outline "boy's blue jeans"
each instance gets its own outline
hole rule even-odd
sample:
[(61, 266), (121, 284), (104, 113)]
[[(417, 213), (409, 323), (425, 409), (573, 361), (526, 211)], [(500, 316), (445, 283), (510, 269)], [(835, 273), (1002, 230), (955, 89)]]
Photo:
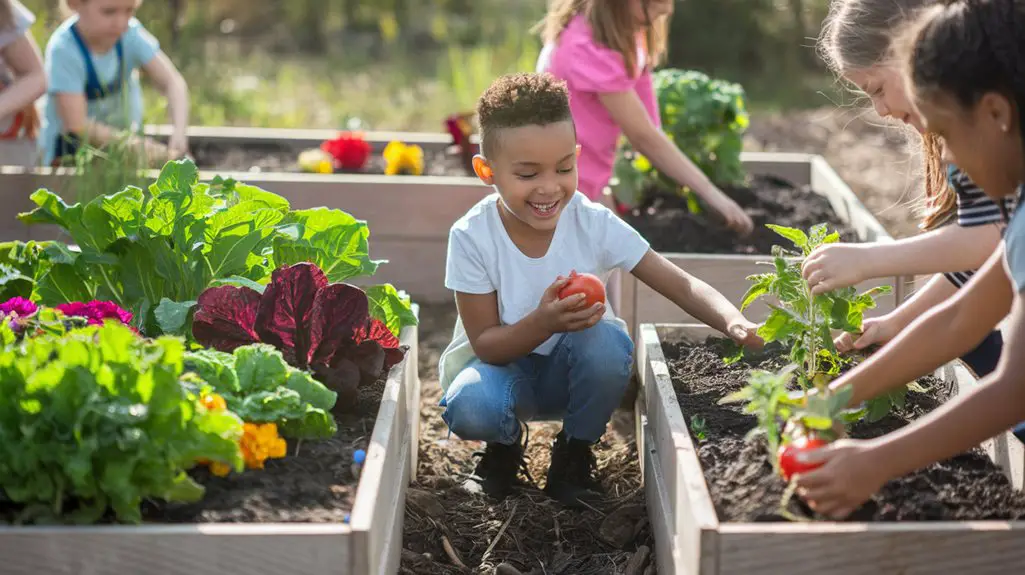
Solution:
[(633, 360), (633, 344), (629, 336), (618, 324), (603, 319), (594, 326), (585, 330), (563, 334), (550, 355), (530, 354), (502, 367), (474, 360), (457, 375), (440, 403), (445, 409), (442, 415), (451, 432), (463, 439), (512, 444), (519, 440), (521, 421), (562, 419), (564, 433), (571, 438), (594, 442), (602, 436), (614, 411), (619, 405), (629, 383)]

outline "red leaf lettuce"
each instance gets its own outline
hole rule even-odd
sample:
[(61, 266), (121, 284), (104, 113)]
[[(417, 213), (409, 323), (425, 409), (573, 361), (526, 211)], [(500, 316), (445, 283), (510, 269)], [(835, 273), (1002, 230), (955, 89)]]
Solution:
[(227, 285), (208, 288), (198, 297), (193, 323), (193, 337), (202, 345), (228, 353), (238, 347), (259, 342), (275, 345), (291, 366), (311, 371), (318, 380), (339, 393), (339, 407), (354, 402), (358, 385), (373, 382), (404, 357), (404, 349), (399, 348), (399, 340), (380, 320), (370, 317), (368, 296), (361, 288), (345, 283), (329, 283), (323, 271), (312, 263), (301, 263), (275, 270), (263, 294), (244, 286)]

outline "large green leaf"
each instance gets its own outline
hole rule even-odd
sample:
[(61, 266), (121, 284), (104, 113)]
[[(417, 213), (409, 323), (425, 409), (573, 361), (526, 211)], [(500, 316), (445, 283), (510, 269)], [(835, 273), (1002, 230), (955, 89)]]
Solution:
[(371, 316), (383, 322), (394, 335), (398, 336), (403, 327), (417, 325), (418, 321), (410, 306), (410, 300), (407, 294), (397, 291), (395, 287), (390, 284), (383, 284), (365, 289), (369, 303), (369, 308)]
[(324, 208), (292, 211), (283, 222), (295, 224), (299, 227), (299, 236), (294, 239), (278, 236), (274, 242), (273, 258), (276, 267), (305, 262), (312, 262), (322, 269), (331, 283), (342, 282), (354, 277), (373, 275), (382, 261), (372, 260), (369, 256), (369, 229), (365, 221), (359, 220), (346, 212)]

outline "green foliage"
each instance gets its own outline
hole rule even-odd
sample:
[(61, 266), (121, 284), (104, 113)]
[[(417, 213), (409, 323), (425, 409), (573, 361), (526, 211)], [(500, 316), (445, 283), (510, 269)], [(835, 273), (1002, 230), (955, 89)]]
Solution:
[(874, 288), (859, 294), (853, 286), (814, 296), (802, 276), (801, 261), (820, 245), (839, 242), (839, 233), (828, 233), (824, 223), (812, 227), (807, 234), (801, 230), (772, 225), (768, 227), (791, 242), (799, 251), (795, 253), (775, 245), (772, 251), (773, 261), (768, 263), (774, 271), (747, 277), (752, 284), (743, 298), (741, 311), (764, 296), (773, 296), (780, 305), (769, 304), (772, 309), (769, 316), (759, 329), (758, 334), (767, 342), (776, 341), (790, 345), (790, 360), (800, 366), (799, 381), (805, 388), (812, 384), (822, 388), (830, 378), (838, 374), (843, 362), (833, 343), (833, 329), (854, 333), (860, 332), (865, 310), (876, 307), (874, 296), (890, 292), (890, 286)]
[(199, 398), (180, 384), (186, 347), (180, 339), (166, 337), (146, 341), (124, 326), (112, 321), (103, 326), (89, 326), (61, 334), (42, 334), (14, 344), (14, 335), (6, 324), (0, 325), (4, 348), (0, 355), (0, 453), (0, 489), (10, 501), (24, 506), (20, 521), (94, 523), (111, 508), (121, 522), (140, 522), (140, 502), (148, 498), (190, 502), (201, 499), (205, 490), (185, 473), (199, 459), (225, 462), (240, 472), (244, 465), (238, 444), (243, 432), (242, 421), (230, 411), (210, 412), (199, 403)]
[(282, 436), (300, 439), (315, 439), (332, 437), (338, 429), (330, 410), (335, 406), (337, 395), (304, 371), (288, 366), (280, 351), (267, 344), (253, 344), (237, 348), (231, 354), (209, 349), (187, 352), (185, 359), (186, 370), (193, 373), (225, 399), (229, 409), (248, 423), (277, 423)]
[[(74, 240), (75, 248), (54, 242), (41, 250), (26, 247), (23, 259), (7, 259), (22, 266), (10, 282), (24, 284), (22, 277), (32, 277), (34, 298), (48, 305), (96, 299), (109, 300), (132, 312), (144, 335), (191, 334), (191, 312), (200, 293), (216, 282), (244, 284), (265, 284), (276, 267), (311, 261), (323, 270), (332, 283), (374, 274), (381, 262), (369, 258), (369, 231), (367, 223), (339, 210), (320, 208), (293, 211), (285, 198), (253, 186), (218, 178), (209, 183), (199, 183), (197, 167), (189, 159), (167, 163), (147, 192), (134, 186), (81, 203), (68, 204), (49, 190), (39, 190), (30, 197), (38, 207), (17, 217), (26, 224), (56, 224)], [(411, 324), (408, 300), (383, 287), (374, 292), (394, 306), (376, 306), (376, 311), (404, 308), (380, 319), (391, 326)], [(29, 275), (31, 259), (36, 267)]]
[[(743, 135), (750, 123), (743, 88), (738, 84), (711, 78), (702, 72), (673, 69), (664, 69), (655, 73), (653, 79), (658, 100), (663, 132), (685, 154), (717, 185), (737, 184), (745, 177), (740, 157), (743, 147)], [(614, 170), (615, 178), (613, 189), (617, 199), (628, 205), (635, 205), (640, 202), (645, 191), (652, 187), (670, 190), (679, 189), (677, 184), (654, 168), (649, 160), (634, 150), (627, 141), (620, 146)]]

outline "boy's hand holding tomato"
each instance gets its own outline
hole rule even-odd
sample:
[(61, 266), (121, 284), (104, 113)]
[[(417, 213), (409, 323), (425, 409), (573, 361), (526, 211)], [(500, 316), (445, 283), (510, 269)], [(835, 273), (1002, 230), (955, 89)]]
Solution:
[(559, 333), (579, 331), (592, 327), (600, 321), (605, 312), (605, 293), (604, 286), (598, 278), (590, 274), (577, 274), (574, 270), (568, 277), (560, 276), (545, 290), (538, 308), (538, 312), (546, 330), (551, 333)]

